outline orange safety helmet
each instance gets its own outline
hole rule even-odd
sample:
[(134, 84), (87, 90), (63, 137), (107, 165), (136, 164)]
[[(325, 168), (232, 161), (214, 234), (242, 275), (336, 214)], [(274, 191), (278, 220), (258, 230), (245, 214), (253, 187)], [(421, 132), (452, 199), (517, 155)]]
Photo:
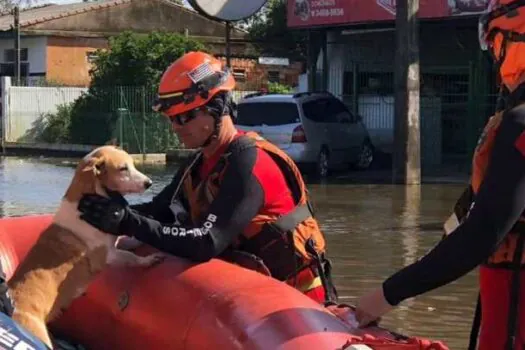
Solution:
[(525, 81), (525, 62), (523, 58), (525, 55), (525, 0), (490, 0), (485, 13), (480, 16), (479, 23), (479, 33), (480, 45), (482, 50), (489, 50), (495, 61), (498, 67), (502, 83), (511, 91)]
[(219, 92), (230, 92), (235, 86), (235, 81), (229, 69), (224, 69), (220, 60), (204, 52), (190, 52), (185, 54), (170, 65), (162, 75), (159, 86), (158, 95), (153, 107), (153, 110), (157, 111), (169, 116), (175, 116), (195, 109), (204, 106)]

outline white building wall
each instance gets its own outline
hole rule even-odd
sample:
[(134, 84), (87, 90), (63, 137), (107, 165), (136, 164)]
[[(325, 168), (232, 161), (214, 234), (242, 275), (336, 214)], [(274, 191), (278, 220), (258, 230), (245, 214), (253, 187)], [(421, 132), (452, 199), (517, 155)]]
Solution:
[[(21, 37), (20, 42), (20, 49), (27, 48), (28, 50), (29, 74), (45, 74), (47, 69), (47, 38), (42, 36), (43, 37)], [(6, 63), (5, 51), (14, 48), (14, 40), (3, 38), (0, 41), (0, 63)]]

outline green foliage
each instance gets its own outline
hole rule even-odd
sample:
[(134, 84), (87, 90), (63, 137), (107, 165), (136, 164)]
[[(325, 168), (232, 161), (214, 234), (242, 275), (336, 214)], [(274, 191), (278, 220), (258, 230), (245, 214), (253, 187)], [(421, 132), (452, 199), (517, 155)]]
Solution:
[(79, 97), (75, 102), (72, 109), (72, 118), (70, 126), (70, 137), (73, 143), (84, 144), (93, 144), (91, 145), (104, 144), (115, 136), (116, 123), (118, 119), (118, 115), (117, 110), (113, 110), (111, 107), (114, 94), (110, 89), (105, 89), (108, 91), (100, 91), (96, 94), (86, 93)]
[(255, 15), (247, 21), (247, 27), (250, 39), (260, 42), (260, 49), (262, 54), (270, 54), (275, 56), (292, 58), (298, 60), (304, 60), (306, 53), (306, 35), (304, 31), (294, 31), (287, 27), (287, 2), (284, 0), (268, 0), (267, 4)]
[[(186, 52), (195, 50), (206, 51), (204, 45), (195, 40), (176, 33), (167, 33), (155, 32), (145, 35), (125, 32), (109, 40), (109, 50), (97, 50), (93, 69), (90, 73), (92, 80), (88, 93), (81, 96), (73, 105), (70, 132), (71, 139), (76, 143), (89, 144), (103, 144), (113, 138), (123, 135), (132, 138), (124, 141), (131, 152), (142, 151), (143, 142), (138, 141), (146, 136), (146, 151), (160, 152), (179, 143), (175, 136), (165, 132), (163, 128), (169, 128), (167, 121), (150, 111), (158, 83), (162, 74), (167, 67)], [(119, 117), (126, 118), (128, 123), (135, 125), (128, 133), (121, 132), (119, 121)], [(150, 130), (155, 130), (155, 137), (149, 135)], [(139, 130), (146, 127), (146, 134)]]
[(113, 91), (113, 96), (112, 100), (117, 110), (117, 118), (111, 137), (122, 141), (124, 148), (131, 152), (135, 153), (150, 152), (156, 152), (167, 149), (179, 147), (179, 142), (176, 136), (171, 130), (171, 124), (168, 119), (160, 114), (152, 112), (150, 107), (156, 93), (156, 89), (143, 87), (116, 87)]
[[(155, 153), (181, 147), (175, 134), (171, 132), (171, 126), (168, 120), (159, 114), (144, 109), (150, 102), (150, 98), (153, 94), (153, 90), (149, 91), (143, 87), (124, 88), (120, 87), (115, 87), (108, 91), (107, 98), (111, 100), (111, 104), (115, 106), (122, 105), (126, 107), (117, 110), (113, 113), (100, 112), (96, 106), (98, 101), (91, 95), (87, 94), (81, 99), (69, 104), (60, 105), (57, 112), (45, 114), (33, 128), (31, 133), (38, 141), (52, 143), (104, 144), (115, 137), (121, 145), (128, 151), (132, 153)], [(85, 115), (74, 114), (73, 110), (74, 106), (87, 113)], [(113, 127), (101, 127), (101, 123), (107, 123), (108, 119)], [(143, 109), (142, 112), (129, 112), (138, 109)]]
[(286, 94), (291, 93), (293, 92), (293, 88), (287, 85), (278, 83), (269, 82), (268, 85), (268, 91), (269, 93), (282, 94)]
[(90, 90), (111, 86), (156, 86), (164, 70), (174, 61), (188, 51), (205, 51), (204, 45), (198, 41), (176, 33), (153, 32), (147, 35), (133, 33), (128, 31), (110, 39), (109, 44), (110, 50), (97, 50), (95, 54), (97, 56), (94, 62), (95, 68), (91, 73), (92, 81)]
[(39, 141), (50, 143), (65, 143), (69, 142), (69, 129), (71, 121), (71, 116), (72, 104), (62, 104), (57, 106), (57, 113), (48, 113), (43, 116), (43, 129), (37, 137)]

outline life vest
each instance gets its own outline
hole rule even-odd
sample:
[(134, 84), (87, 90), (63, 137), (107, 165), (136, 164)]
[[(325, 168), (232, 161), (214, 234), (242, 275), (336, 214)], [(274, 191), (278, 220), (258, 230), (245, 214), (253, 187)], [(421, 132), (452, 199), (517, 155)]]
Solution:
[[(324, 257), (325, 249), (325, 238), (313, 216), (313, 212), (309, 202), (307, 190), (299, 170), (293, 161), (282, 151), (278, 147), (267, 141), (254, 132), (249, 132), (234, 140), (223, 154), (216, 165), (205, 179), (195, 183), (191, 175), (184, 178), (182, 185), (182, 192), (188, 203), (191, 217), (193, 222), (201, 221), (220, 188), (224, 173), (228, 165), (228, 157), (233, 153), (251, 147), (256, 147), (268, 153), (280, 168), (291, 191), (296, 206), (290, 213), (282, 216), (257, 214), (243, 231), (233, 248), (250, 253), (261, 259), (268, 268), (273, 277), (282, 281), (287, 281), (294, 278), (307, 267), (311, 267), (313, 258), (306, 250), (305, 245), (310, 238), (313, 242), (315, 251), (320, 255)], [(199, 163), (195, 159), (190, 167)]]
[[(467, 215), (471, 207), (475, 200), (475, 196), (479, 189), (483, 181), (490, 159), (495, 138), (503, 117), (503, 112), (498, 112), (489, 119), (478, 141), (474, 154), (472, 162), (472, 173), (469, 186), (463, 192), (454, 207), (454, 212), (444, 224), (445, 236), (452, 232)], [(506, 236), (497, 249), (487, 260), (484, 265), (491, 267), (504, 268), (511, 268), (514, 262), (514, 256), (516, 251), (517, 243), (520, 233), (525, 233), (525, 215), (522, 215), (519, 221), (514, 225), (512, 230)], [(525, 266), (525, 250), (521, 257), (521, 264)]]
[[(518, 311), (520, 283), (520, 272), (525, 264), (525, 213), (524, 213), (496, 249), (490, 256), (483, 265), (489, 268), (498, 268), (511, 269), (513, 274), (509, 292), (509, 304), (507, 320), (507, 348), (511, 347), (514, 340), (519, 315)], [(444, 225), (445, 236), (449, 234), (465, 219), (475, 200), (476, 195), (482, 183), (489, 164), (496, 136), (504, 116), (504, 111), (499, 111), (489, 119), (478, 141), (472, 161), (472, 173), (469, 186), (464, 191), (456, 203), (452, 214)], [(476, 308), (470, 339), (469, 349), (475, 349), (481, 321), (481, 300), (479, 296)]]

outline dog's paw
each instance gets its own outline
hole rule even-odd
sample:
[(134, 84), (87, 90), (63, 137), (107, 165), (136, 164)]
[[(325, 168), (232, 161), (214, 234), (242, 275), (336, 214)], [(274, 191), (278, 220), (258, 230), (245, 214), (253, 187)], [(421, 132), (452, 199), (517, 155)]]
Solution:
[(146, 267), (150, 267), (158, 264), (162, 262), (166, 259), (166, 254), (162, 253), (154, 253), (148, 256), (140, 257), (139, 264), (142, 266)]
[(127, 251), (136, 249), (137, 248), (144, 243), (132, 237), (124, 236), (119, 236), (116, 241), (115, 246), (118, 249), (123, 250), (127, 250)]

